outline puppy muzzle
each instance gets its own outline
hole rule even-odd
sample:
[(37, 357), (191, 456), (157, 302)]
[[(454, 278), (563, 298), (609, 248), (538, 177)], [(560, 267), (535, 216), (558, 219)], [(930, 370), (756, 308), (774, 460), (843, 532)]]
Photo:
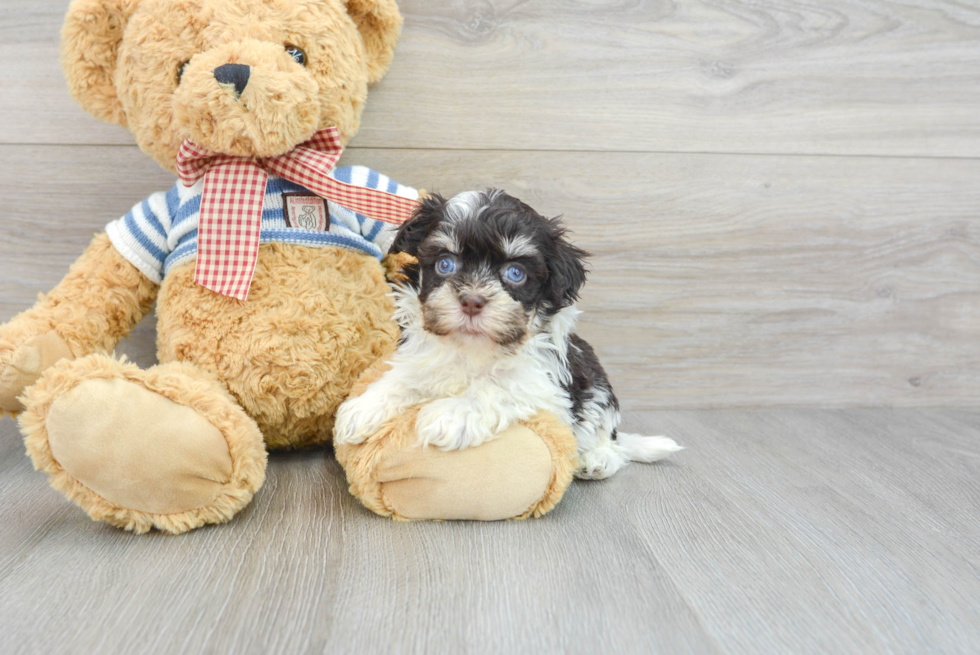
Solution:
[(486, 289), (463, 288), (456, 292), (448, 284), (429, 297), (423, 307), (425, 330), (440, 336), (456, 335), (470, 338), (477, 337), (487, 338), (499, 345), (511, 345), (523, 339), (527, 333), (528, 317), (519, 304), (504, 292), (486, 293)]

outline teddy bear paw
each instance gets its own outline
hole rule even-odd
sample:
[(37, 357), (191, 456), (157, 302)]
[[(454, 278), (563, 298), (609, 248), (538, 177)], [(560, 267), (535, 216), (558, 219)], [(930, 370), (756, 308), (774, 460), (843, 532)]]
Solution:
[(15, 412), (23, 409), (19, 397), (25, 390), (36, 382), (44, 371), (58, 361), (65, 358), (72, 359), (73, 356), (68, 346), (56, 332), (52, 332), (32, 338), (17, 349), (6, 367), (0, 367), (0, 410)]

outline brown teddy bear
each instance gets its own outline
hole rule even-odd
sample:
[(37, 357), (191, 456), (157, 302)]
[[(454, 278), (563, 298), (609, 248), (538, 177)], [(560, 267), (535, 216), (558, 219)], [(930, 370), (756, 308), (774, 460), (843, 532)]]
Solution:
[[(332, 168), (341, 148), (357, 131), (369, 84), (381, 79), (390, 63), (402, 20), (392, 0), (74, 0), (63, 28), (63, 62), (71, 94), (98, 118), (127, 126), (144, 152), (181, 177), (172, 190), (153, 195), (98, 235), (54, 290), (0, 329), (0, 409), (19, 414), (29, 454), (56, 487), (96, 519), (142, 533), (153, 527), (177, 534), (208, 523), (225, 522), (248, 503), (263, 482), (268, 450), (329, 443), (337, 405), (381, 374), (398, 338), (382, 257), (393, 230), (384, 222), (414, 207), (418, 192), (361, 167)], [(445, 452), (414, 446), (414, 409), (360, 446), (337, 449), (354, 493), (373, 511), (398, 518), (505, 518), (540, 515), (556, 504), (571, 478), (576, 444), (569, 430), (548, 415), (511, 428), (494, 441), (466, 451)], [(109, 354), (157, 301), (159, 365), (144, 370)]]

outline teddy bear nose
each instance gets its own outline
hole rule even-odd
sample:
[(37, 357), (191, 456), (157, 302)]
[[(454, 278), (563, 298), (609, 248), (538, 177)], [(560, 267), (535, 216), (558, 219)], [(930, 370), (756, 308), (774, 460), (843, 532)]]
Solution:
[(225, 64), (214, 69), (214, 75), (217, 81), (222, 84), (233, 84), (237, 95), (241, 95), (248, 83), (251, 71), (251, 67), (247, 65), (237, 64)]

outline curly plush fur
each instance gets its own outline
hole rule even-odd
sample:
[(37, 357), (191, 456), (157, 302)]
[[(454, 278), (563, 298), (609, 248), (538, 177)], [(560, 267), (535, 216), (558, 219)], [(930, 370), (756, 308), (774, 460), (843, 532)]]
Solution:
[[(319, 126), (336, 125), (344, 144), (357, 132), (369, 85), (381, 79), (392, 59), (402, 20), (394, 0), (291, 0), (280, 2), (206, 0), (74, 0), (62, 30), (62, 57), (70, 92), (85, 109), (104, 120), (129, 127), (140, 147), (163, 167), (173, 171), (176, 153), (184, 139), (190, 136), (202, 147), (227, 154), (269, 156), (285, 152), (310, 137)], [(226, 99), (213, 84), (213, 68), (229, 61), (253, 66), (253, 76), (247, 91), (251, 115)], [(286, 53), (282, 45), (296, 46), (307, 52), (307, 67), (298, 66)]]
[[(12, 362), (19, 349), (32, 338), (52, 332), (59, 336), (75, 357), (94, 352), (110, 352), (150, 309), (157, 294), (157, 287), (114, 249), (105, 234), (97, 235), (80, 259), (74, 263), (65, 278), (47, 295), (41, 295), (34, 307), (18, 315), (10, 322), (0, 327), (0, 375), (0, 384), (13, 373), (3, 368)], [(0, 408), (12, 412), (20, 407), (12, 397), (11, 404)], [(29, 381), (36, 380), (41, 371), (36, 371)]]
[[(383, 266), (376, 259), (337, 248), (316, 249), (281, 243), (261, 246), (247, 303), (216, 295), (193, 283), (193, 262), (169, 272), (160, 288), (122, 257), (104, 234), (98, 236), (55, 289), (0, 329), (0, 409), (22, 412), (21, 423), (34, 464), (49, 474), (52, 484), (96, 518), (140, 533), (153, 527), (174, 533), (226, 520), (247, 504), (262, 482), (267, 448), (285, 449), (330, 442), (335, 410), (361, 374), (393, 351), (398, 337)], [(140, 147), (166, 169), (174, 170), (177, 148), (189, 137), (208, 150), (242, 156), (267, 156), (288, 152), (320, 129), (336, 126), (344, 143), (357, 132), (369, 84), (381, 78), (390, 62), (402, 21), (394, 0), (73, 0), (63, 28), (63, 64), (70, 92), (87, 111), (130, 129)], [(552, 419), (542, 418), (504, 460), (519, 462), (528, 449), (536, 449), (538, 484), (528, 486), (527, 504), (502, 517), (540, 514), (555, 503), (569, 480), (568, 452), (574, 453), (574, 439)], [(106, 356), (157, 300), (159, 366), (144, 371)], [(173, 470), (191, 470), (182, 463), (212, 461), (200, 477), (205, 492), (218, 483), (224, 490), (205, 504), (167, 477), (168, 470), (140, 449), (142, 413), (135, 406), (159, 412), (144, 421), (156, 431), (152, 447), (165, 447)], [(250, 66), (250, 80), (242, 91), (219, 82), (214, 68), (231, 63)], [(353, 488), (369, 494), (376, 470), (366, 466), (348, 469)], [(75, 424), (113, 461), (106, 465), (72, 440)], [(158, 497), (118, 490), (120, 481), (130, 484), (159, 485)], [(92, 420), (98, 412), (75, 400), (86, 394), (101, 401), (105, 425)], [(477, 455), (463, 479), (478, 479), (483, 467)], [(344, 462), (364, 457), (347, 449)], [(107, 500), (114, 494), (135, 504)], [(303, 50), (306, 62), (290, 53)], [(494, 479), (484, 486), (492, 496)], [(62, 446), (62, 463), (53, 454)], [(485, 515), (461, 509), (460, 515)]]
[(320, 249), (280, 244), (262, 245), (247, 303), (215, 294), (194, 283), (194, 262), (178, 267), (165, 278), (159, 296), (158, 345), (160, 362), (192, 361), (214, 373), (257, 422), (270, 448), (278, 449), (302, 447), (331, 440), (335, 411), (365, 368), (394, 351), (399, 330), (391, 319), (393, 308), (382, 266), (367, 256), (334, 248)]
[[(171, 171), (180, 145), (189, 136), (208, 149), (231, 154), (266, 156), (291, 150), (322, 126), (337, 126), (344, 142), (356, 132), (369, 84), (384, 75), (400, 31), (401, 17), (393, 0), (281, 0), (277, 2), (208, 0), (74, 0), (63, 27), (63, 62), (71, 94), (94, 115), (129, 127), (142, 149)], [(362, 371), (392, 348), (397, 335), (382, 268), (375, 259), (336, 248), (312, 249), (288, 243), (262, 246), (248, 303), (243, 304), (211, 293), (193, 283), (193, 263), (171, 273), (162, 285), (157, 303), (159, 360), (191, 362), (215, 374), (258, 423), (270, 448), (292, 448), (330, 441), (334, 411)], [(76, 357), (109, 352), (151, 308), (159, 289), (117, 252), (105, 235), (99, 235), (61, 283), (35, 306), (0, 328), (0, 368), (10, 363), (27, 340), (55, 329)], [(214, 65), (231, 61), (253, 66), (245, 103), (232, 102), (213, 78)], [(302, 67), (287, 54), (285, 45), (304, 49), (308, 63)]]

